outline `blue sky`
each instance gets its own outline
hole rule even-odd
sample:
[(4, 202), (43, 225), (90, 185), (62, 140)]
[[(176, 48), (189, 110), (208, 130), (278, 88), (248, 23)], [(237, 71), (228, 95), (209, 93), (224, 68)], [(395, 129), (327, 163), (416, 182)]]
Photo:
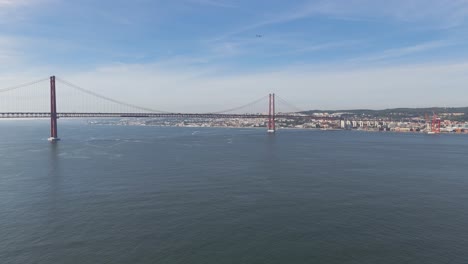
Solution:
[(274, 91), (300, 107), (309, 109), (376, 108), (426, 106), (468, 106), (468, 0), (331, 0), (265, 1), (229, 0), (98, 0), (0, 0), (0, 75), (1, 87), (54, 74), (90, 89), (145, 106), (176, 111), (210, 111), (225, 106), (234, 106)]

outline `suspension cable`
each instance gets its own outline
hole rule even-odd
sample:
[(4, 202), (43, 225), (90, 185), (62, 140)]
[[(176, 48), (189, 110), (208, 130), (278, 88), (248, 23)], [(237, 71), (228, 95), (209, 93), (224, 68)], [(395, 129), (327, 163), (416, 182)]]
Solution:
[(291, 103), (290, 103), (281, 97), (277, 95), (277, 98), (283, 103), (292, 108), (298, 112), (305, 112), (307, 111), (303, 109), (296, 106)]
[(5, 88), (1, 89), (0, 88), (0, 93), (6, 92), (9, 91), (18, 89), (29, 86), (45, 81), (50, 79), (49, 78), (45, 78), (43, 79), (37, 80), (35, 81), (22, 84)]
[(111, 102), (124, 106), (144, 111), (151, 112), (166, 113), (170, 113), (170, 112), (152, 109), (151, 108), (143, 107), (128, 103), (111, 98), (91, 91), (71, 83), (65, 80), (60, 78), (56, 78), (57, 80), (66, 85), (70, 87), (78, 90), (89, 95), (105, 100)]
[(264, 96), (260, 98), (244, 105), (237, 107), (224, 110), (215, 112), (211, 112), (207, 114), (221, 114), (236, 111), (256, 104), (263, 100), (264, 100), (269, 96)]

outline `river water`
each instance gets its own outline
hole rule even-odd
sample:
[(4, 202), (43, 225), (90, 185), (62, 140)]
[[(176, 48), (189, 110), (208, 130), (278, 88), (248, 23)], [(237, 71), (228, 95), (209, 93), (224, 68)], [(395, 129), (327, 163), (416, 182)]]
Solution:
[(198, 263), (202, 264), (245, 263), (354, 263), (358, 264), (413, 263), (468, 263), (468, 136), (353, 132), (347, 131), (280, 130), (276, 135), (267, 135), (263, 129), (177, 128), (87, 125), (84, 121), (60, 120), (59, 131), (62, 141), (56, 144), (47, 143), (48, 122), (33, 120), (0, 120), (0, 263), (28, 264), (75, 263)]

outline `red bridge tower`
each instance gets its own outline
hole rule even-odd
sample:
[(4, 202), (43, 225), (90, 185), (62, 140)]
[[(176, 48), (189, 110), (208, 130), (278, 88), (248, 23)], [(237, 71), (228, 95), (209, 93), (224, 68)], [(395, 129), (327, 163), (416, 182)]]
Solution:
[(57, 121), (56, 100), (56, 93), (55, 76), (51, 76), (50, 79), (50, 102), (51, 110), (50, 114), (51, 120), (51, 134), (49, 138), (47, 139), (51, 142), (55, 142), (59, 140), (57, 130)]
[(267, 132), (270, 133), (275, 133), (276, 129), (275, 118), (275, 94), (273, 93), (274, 94), (269, 94), (269, 110), (268, 119), (269, 117), (268, 124), (268, 128)]

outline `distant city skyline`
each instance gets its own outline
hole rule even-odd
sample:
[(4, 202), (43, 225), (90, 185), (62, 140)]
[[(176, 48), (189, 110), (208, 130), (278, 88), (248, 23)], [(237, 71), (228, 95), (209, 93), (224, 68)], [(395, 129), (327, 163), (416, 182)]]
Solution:
[(0, 88), (53, 75), (60, 76), (88, 89), (151, 108), (177, 112), (206, 112), (237, 106), (274, 92), (303, 109), (380, 109), (400, 107), (468, 106), (468, 2), (463, 0), (423, 0), (403, 1), (361, 0), (251, 1), (243, 0), (117, 1), (13, 0), (0, 0)]

